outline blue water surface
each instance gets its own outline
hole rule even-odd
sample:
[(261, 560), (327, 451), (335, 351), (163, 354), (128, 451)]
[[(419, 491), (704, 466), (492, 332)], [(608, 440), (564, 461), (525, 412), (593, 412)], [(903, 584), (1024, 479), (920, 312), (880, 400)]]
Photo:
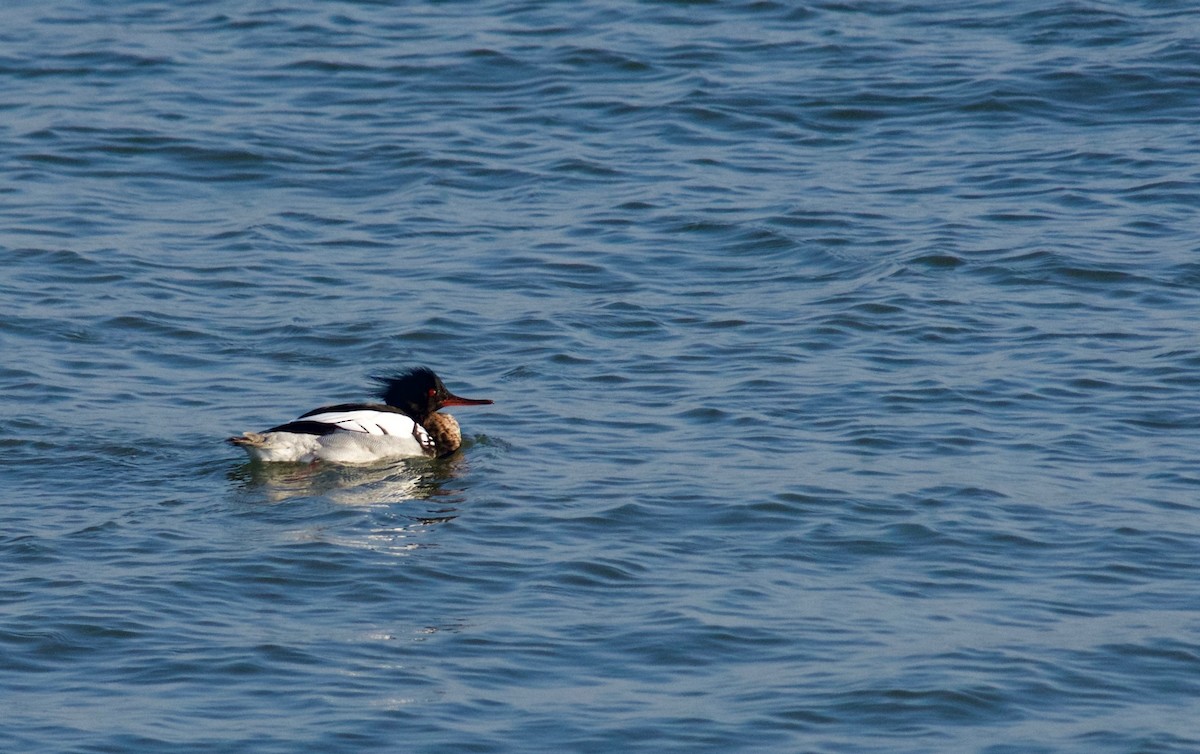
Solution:
[[(1181, 2), (443, 2), (10, 2), (0, 12), (0, 747), (17, 753), (574, 752), (1194, 752), (1200, 750), (1200, 221), (1200, 10)], [(454, 458), (359, 467), (256, 467), (222, 438), (279, 424), (317, 406), (369, 398), (369, 376), (420, 364), (435, 368), (452, 390), (496, 405), (455, 410), (469, 442)]]

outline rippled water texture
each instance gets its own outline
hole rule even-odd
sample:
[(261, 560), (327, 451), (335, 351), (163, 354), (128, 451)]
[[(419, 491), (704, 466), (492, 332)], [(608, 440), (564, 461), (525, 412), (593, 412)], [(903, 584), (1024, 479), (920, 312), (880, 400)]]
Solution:
[[(1183, 2), (287, 3), (8, 3), (0, 12), (0, 750), (7, 752), (730, 752), (1194, 752), (1200, 750), (1200, 473), (1200, 292), (1200, 12)], [(454, 391), (497, 403), (458, 411), (469, 445), (454, 459), (363, 467), (253, 467), (223, 437), (280, 423), (318, 405), (366, 399), (370, 374), (429, 364)]]

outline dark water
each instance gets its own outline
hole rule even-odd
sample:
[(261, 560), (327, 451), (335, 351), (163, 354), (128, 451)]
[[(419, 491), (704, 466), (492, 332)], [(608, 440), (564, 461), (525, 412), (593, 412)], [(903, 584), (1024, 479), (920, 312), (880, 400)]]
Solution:
[[(1183, 2), (240, 3), (16, 3), (0, 9), (0, 744), (6, 752), (918, 752), (1194, 752), (1200, 750), (1200, 398), (1200, 11)], [(456, 459), (361, 469), (255, 469), (222, 437), (279, 423), (318, 405), (365, 398), (370, 374), (430, 364), (457, 393), (496, 399), (496, 406), (458, 411), (471, 443)]]

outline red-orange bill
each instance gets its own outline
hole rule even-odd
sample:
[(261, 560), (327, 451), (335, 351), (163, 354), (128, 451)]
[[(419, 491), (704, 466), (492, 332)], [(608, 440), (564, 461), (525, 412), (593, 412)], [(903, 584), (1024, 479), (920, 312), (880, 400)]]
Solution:
[(457, 406), (484, 405), (493, 404), (495, 401), (488, 399), (473, 399), (463, 398), (448, 394), (442, 402), (442, 406)]

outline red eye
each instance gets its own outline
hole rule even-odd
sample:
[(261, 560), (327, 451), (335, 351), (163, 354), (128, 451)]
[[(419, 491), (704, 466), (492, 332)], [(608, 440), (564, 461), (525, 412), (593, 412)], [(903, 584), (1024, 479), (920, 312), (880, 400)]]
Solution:
[(428, 396), (433, 398), (436, 394), (436, 389), (432, 388), (428, 390)]

